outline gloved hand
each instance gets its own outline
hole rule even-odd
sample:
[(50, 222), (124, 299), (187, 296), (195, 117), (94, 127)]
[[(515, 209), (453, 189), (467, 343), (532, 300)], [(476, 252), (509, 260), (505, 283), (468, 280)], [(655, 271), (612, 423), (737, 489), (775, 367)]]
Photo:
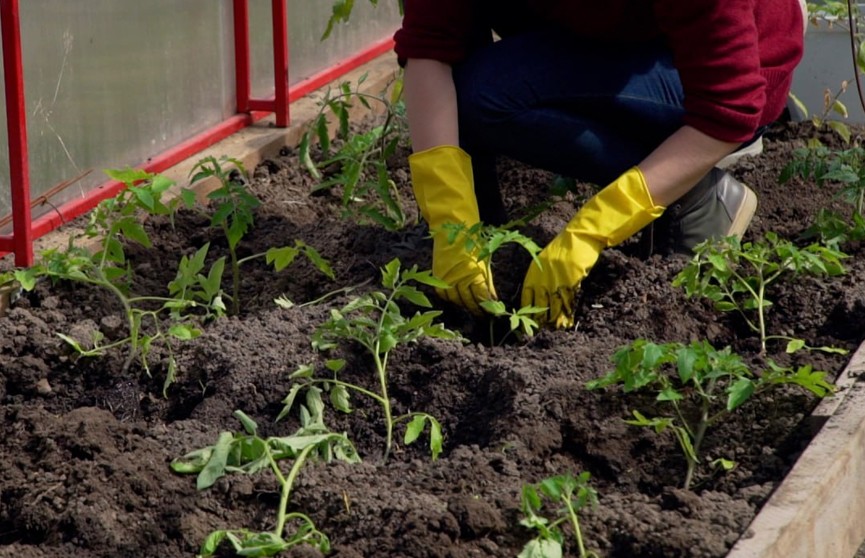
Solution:
[(524, 281), (521, 300), (523, 306), (531, 305), (548, 308), (546, 315), (542, 315), (540, 321), (544, 325), (551, 325), (556, 328), (568, 328), (574, 326), (575, 296), (581, 282), (595, 263), (602, 249), (619, 244), (662, 214), (664, 208), (654, 204), (647, 189), (644, 176), (638, 167), (633, 167), (593, 197), (581, 208), (564, 229), (544, 249), (538, 256), (541, 267), (532, 261)]
[(422, 215), (428, 224), (434, 238), (432, 263), (433, 275), (449, 283), (451, 289), (436, 289), (437, 296), (465, 308), (477, 316), (484, 313), (478, 302), (497, 298), (489, 268), (466, 249), (463, 237), (457, 237), (452, 244), (448, 239), (448, 232), (442, 226), (448, 223), (464, 224), (467, 228), (479, 223), (479, 211), (474, 189), (473, 177), (470, 156), (457, 146), (440, 146), (412, 154), (409, 158), (413, 189)]

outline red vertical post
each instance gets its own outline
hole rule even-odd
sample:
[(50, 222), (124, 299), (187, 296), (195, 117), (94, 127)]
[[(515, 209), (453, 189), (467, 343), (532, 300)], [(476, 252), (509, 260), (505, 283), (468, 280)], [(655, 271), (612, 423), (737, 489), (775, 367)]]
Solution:
[(19, 0), (1, 0), (0, 5), (0, 30), (2, 38), (7, 125), (12, 213), (13, 217), (13, 242), (16, 265), (26, 267), (34, 264), (32, 221), (30, 201), (29, 165), (28, 158), (23, 66), (22, 60), (19, 6)]
[(250, 97), (251, 83), (250, 60), (249, 21), (249, 13), (248, 0), (233, 0), (234, 39), (235, 59), (236, 103), (238, 113), (246, 113), (250, 111)]
[(274, 109), (277, 127), (287, 127), (289, 122), (288, 74), (289, 70), (289, 59), (287, 5), (287, 0), (272, 0), (274, 78), (275, 82), (275, 104)]

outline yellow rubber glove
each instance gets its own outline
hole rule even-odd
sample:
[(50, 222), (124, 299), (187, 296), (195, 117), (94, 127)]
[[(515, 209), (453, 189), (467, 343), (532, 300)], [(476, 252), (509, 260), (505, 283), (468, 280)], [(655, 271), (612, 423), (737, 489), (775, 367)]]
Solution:
[(497, 298), (488, 266), (466, 250), (464, 238), (458, 237), (452, 244), (448, 240), (448, 232), (442, 228), (445, 223), (461, 224), (471, 227), (479, 222), (479, 211), (474, 189), (473, 177), (470, 156), (457, 146), (440, 146), (412, 154), (409, 158), (413, 189), (422, 215), (428, 224), (433, 235), (432, 275), (449, 283), (451, 289), (436, 289), (437, 296), (465, 308), (477, 316), (484, 313), (478, 302)]
[(540, 321), (545, 325), (551, 325), (557, 328), (568, 328), (574, 326), (575, 296), (580, 284), (598, 258), (602, 249), (619, 244), (661, 215), (664, 208), (654, 204), (648, 191), (643, 174), (637, 167), (633, 167), (593, 197), (581, 208), (564, 229), (539, 255), (540, 267), (534, 261), (530, 266), (524, 281), (521, 299), (522, 306), (531, 305), (548, 308), (546, 316), (542, 316)]

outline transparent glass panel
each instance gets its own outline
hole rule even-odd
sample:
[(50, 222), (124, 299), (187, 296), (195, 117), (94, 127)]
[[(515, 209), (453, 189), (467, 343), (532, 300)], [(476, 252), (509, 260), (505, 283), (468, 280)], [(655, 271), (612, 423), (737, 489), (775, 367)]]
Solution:
[[(56, 206), (105, 181), (104, 168), (136, 165), (225, 119), (234, 112), (233, 51), (230, 0), (74, 0), (30, 0), (21, 3), (20, 11), (28, 127), (32, 197), (36, 197), (62, 181), (82, 175), (86, 176), (50, 200)], [(9, 182), (8, 171), (0, 188), (0, 211), (8, 206)], [(48, 206), (34, 210), (34, 216), (52, 209)]]
[[(289, 81), (293, 85), (376, 42), (392, 35), (398, 27), (401, 20), (396, 0), (380, 0), (375, 7), (367, 0), (355, 0), (354, 10), (348, 23), (337, 25), (326, 41), (320, 41), (332, 11), (332, 0), (288, 0), (289, 54)], [(273, 95), (273, 75), (271, 2), (264, 0), (250, 0), (252, 68), (252, 95), (258, 97), (269, 97)]]

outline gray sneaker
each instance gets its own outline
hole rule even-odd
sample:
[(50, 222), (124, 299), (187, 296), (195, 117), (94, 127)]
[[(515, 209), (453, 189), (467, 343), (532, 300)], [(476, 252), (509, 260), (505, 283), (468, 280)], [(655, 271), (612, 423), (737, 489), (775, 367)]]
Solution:
[(722, 169), (713, 168), (695, 187), (666, 209), (662, 216), (644, 229), (641, 239), (641, 252), (647, 257), (653, 254), (667, 255), (676, 253), (691, 254), (695, 246), (706, 239), (733, 236), (741, 238), (747, 229), (757, 208), (757, 199), (755, 193)]

